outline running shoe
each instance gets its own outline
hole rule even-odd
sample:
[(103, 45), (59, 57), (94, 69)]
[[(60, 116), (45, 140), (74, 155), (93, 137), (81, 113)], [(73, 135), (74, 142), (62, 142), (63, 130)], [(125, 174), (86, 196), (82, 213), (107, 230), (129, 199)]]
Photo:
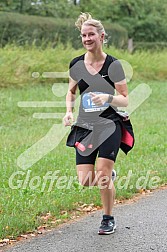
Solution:
[(101, 223), (101, 225), (98, 232), (99, 235), (105, 235), (114, 233), (114, 232), (116, 228), (116, 226), (115, 221), (113, 216), (107, 215), (103, 215), (103, 219)]
[(112, 173), (112, 181), (114, 182), (116, 179), (116, 172), (113, 168)]

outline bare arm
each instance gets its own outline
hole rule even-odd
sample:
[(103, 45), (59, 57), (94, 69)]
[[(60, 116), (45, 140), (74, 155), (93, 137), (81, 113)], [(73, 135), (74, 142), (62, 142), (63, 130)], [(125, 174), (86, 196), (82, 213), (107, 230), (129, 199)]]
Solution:
[(73, 112), (74, 105), (75, 103), (76, 95), (77, 85), (77, 81), (76, 81), (71, 78), (69, 80), (69, 86), (66, 97), (66, 114), (63, 119), (63, 122), (65, 126), (70, 126), (71, 124), (71, 120), (74, 121)]
[(126, 80), (122, 80), (121, 82), (115, 83), (115, 86), (117, 95), (113, 96), (113, 101), (112, 99), (111, 105), (118, 107), (127, 107), (128, 105), (128, 90)]
[[(111, 94), (112, 98), (112, 102), (111, 100), (110, 104), (116, 107), (127, 107), (128, 105), (128, 90), (126, 82), (126, 80), (123, 80), (120, 82), (115, 83), (116, 92), (117, 94), (113, 96)], [(96, 105), (100, 106), (104, 104), (106, 102), (108, 102), (110, 94), (94, 94), (92, 91), (92, 94), (91, 92), (92, 100)]]

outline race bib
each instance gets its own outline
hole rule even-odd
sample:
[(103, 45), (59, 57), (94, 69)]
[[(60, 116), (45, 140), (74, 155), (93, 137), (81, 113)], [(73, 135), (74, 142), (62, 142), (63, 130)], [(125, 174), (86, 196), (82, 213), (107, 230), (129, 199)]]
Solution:
[[(89, 93), (85, 93), (82, 97), (82, 106), (85, 112), (93, 112), (102, 111), (109, 107), (109, 103), (106, 103), (101, 106), (99, 106), (95, 105), (92, 101), (92, 97)], [(99, 94), (105, 94), (102, 92), (94, 92), (92, 93)]]

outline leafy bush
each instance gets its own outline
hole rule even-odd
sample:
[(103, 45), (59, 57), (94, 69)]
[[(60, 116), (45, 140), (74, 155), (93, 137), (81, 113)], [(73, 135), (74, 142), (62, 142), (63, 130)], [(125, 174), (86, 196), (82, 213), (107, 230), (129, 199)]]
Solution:
[[(0, 43), (2, 47), (9, 43), (14, 43), (18, 45), (30, 44), (34, 44), (38, 46), (41, 45), (46, 46), (49, 42), (54, 48), (59, 41), (65, 45), (69, 42), (71, 42), (72, 46), (77, 49), (77, 48), (81, 47), (81, 42), (79, 36), (79, 31), (76, 31), (74, 24), (75, 21), (71, 19), (59, 19), (42, 17), (36, 16), (24, 15), (16, 13), (0, 12), (0, 33), (1, 35), (0, 39)], [(104, 27), (106, 27), (106, 30), (110, 37), (109, 41), (109, 45), (113, 45), (117, 47), (122, 47), (126, 45), (127, 41), (127, 31), (119, 25), (115, 24), (105, 24), (104, 22)]]

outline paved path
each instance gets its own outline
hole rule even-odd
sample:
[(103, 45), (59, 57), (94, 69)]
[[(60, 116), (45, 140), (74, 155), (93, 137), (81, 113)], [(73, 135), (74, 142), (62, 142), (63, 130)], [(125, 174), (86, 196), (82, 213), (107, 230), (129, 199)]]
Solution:
[(114, 214), (117, 221), (117, 229), (115, 233), (107, 236), (99, 236), (97, 233), (99, 225), (101, 221), (102, 212), (98, 211), (71, 223), (66, 224), (57, 229), (46, 234), (18, 244), (6, 250), (8, 252), (104, 252), (151, 252), (167, 252), (167, 190), (160, 190), (138, 199), (138, 201), (131, 204), (119, 205), (114, 208)]

